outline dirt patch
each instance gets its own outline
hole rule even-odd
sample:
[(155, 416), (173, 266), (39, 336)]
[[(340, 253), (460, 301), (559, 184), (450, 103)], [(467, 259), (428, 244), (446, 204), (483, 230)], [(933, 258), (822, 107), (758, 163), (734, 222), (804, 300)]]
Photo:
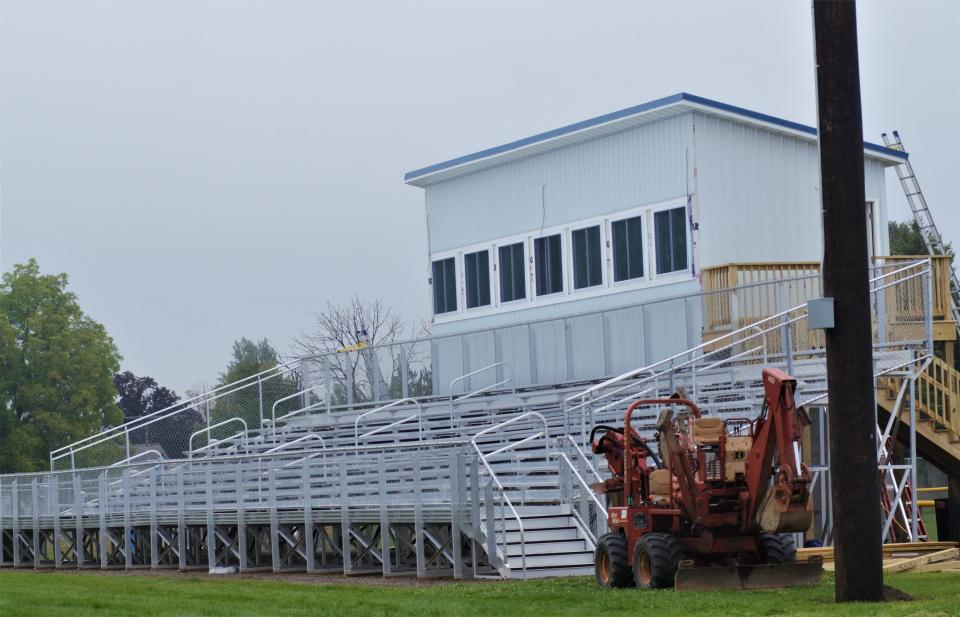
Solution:
[[(376, 573), (347, 576), (340, 574), (310, 574), (302, 572), (280, 573), (262, 572), (210, 575), (202, 570), (180, 572), (176, 570), (152, 570), (148, 569), (134, 570), (66, 570), (40, 569), (31, 571), (39, 575), (48, 574), (70, 574), (82, 576), (155, 577), (207, 580), (250, 580), (315, 585), (346, 585), (376, 587), (429, 587), (454, 582), (452, 577), (417, 578), (415, 574), (392, 575), (387, 577)], [(455, 582), (461, 583), (480, 583), (487, 582), (492, 579), (463, 579)]]

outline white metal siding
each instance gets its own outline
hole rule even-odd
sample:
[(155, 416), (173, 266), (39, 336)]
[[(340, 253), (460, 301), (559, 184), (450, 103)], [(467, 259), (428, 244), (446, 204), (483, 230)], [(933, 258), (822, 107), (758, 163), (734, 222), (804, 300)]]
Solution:
[(427, 187), (425, 193), (431, 252), (448, 250), (599, 215), (686, 196), (686, 176), (691, 114), (687, 114), (485, 170)]
[[(700, 267), (736, 262), (821, 261), (822, 246), (819, 185), (819, 161), (816, 143), (754, 128), (743, 124), (698, 113), (695, 117), (695, 150), (698, 175), (697, 197), (699, 206), (700, 246)], [(889, 250), (886, 229), (886, 204), (883, 163), (868, 158), (865, 163), (866, 198), (877, 200), (880, 220), (880, 253)]]

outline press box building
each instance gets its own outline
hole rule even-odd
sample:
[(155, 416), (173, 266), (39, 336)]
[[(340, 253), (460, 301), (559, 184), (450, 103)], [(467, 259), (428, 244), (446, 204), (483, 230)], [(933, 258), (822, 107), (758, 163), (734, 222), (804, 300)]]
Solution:
[[(704, 286), (703, 271), (728, 264), (819, 263), (822, 250), (817, 139), (815, 128), (686, 93), (680, 93), (406, 173), (406, 184), (424, 189), (432, 275), (434, 387), (443, 392), (450, 378), (501, 361), (510, 364), (517, 384), (544, 383), (593, 378), (635, 368), (699, 344), (704, 334), (703, 309), (696, 301), (654, 301), (696, 293)], [(865, 146), (866, 204), (862, 205), (871, 255), (889, 254), (884, 169), (897, 164), (907, 154), (868, 142)]]

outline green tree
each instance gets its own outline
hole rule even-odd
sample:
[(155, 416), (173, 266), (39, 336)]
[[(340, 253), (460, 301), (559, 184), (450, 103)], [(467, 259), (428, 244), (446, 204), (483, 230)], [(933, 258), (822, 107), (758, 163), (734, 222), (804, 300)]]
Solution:
[(114, 374), (118, 369), (121, 358), (115, 345), (103, 326), (83, 312), (74, 293), (67, 291), (68, 279), (66, 274), (42, 275), (36, 261), (32, 259), (26, 264), (16, 264), (11, 272), (4, 274), (0, 286), (0, 472), (31, 471), (47, 467), (49, 451), (90, 435), (121, 421), (121, 413), (115, 404)]
[[(923, 256), (928, 254), (926, 244), (916, 221), (911, 220), (905, 222), (889, 221), (888, 227), (891, 255), (902, 255)], [(945, 243), (946, 254), (953, 256), (954, 252), (951, 243)]]
[[(260, 380), (252, 379), (238, 386), (216, 399), (212, 412), (211, 424), (238, 417), (245, 421), (249, 429), (260, 428), (261, 409), (264, 418), (269, 418), (274, 403), (300, 391), (299, 381), (295, 377), (270, 373)], [(225, 372), (220, 375), (218, 386), (225, 386), (254, 376), (274, 368), (280, 364), (279, 355), (271, 343), (266, 338), (255, 342), (244, 337), (234, 342), (231, 357)], [(277, 415), (303, 406), (299, 396), (280, 403), (277, 407)], [(216, 438), (238, 432), (240, 427), (238, 422), (213, 433)]]

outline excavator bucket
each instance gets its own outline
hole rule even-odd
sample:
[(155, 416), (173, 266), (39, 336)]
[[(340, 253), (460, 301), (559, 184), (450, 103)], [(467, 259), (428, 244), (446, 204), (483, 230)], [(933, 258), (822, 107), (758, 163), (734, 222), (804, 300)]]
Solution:
[(813, 585), (820, 582), (823, 572), (822, 557), (811, 557), (808, 561), (792, 563), (727, 566), (716, 566), (694, 567), (691, 562), (681, 562), (675, 578), (675, 590), (680, 591), (701, 591), (717, 589), (766, 589)]

